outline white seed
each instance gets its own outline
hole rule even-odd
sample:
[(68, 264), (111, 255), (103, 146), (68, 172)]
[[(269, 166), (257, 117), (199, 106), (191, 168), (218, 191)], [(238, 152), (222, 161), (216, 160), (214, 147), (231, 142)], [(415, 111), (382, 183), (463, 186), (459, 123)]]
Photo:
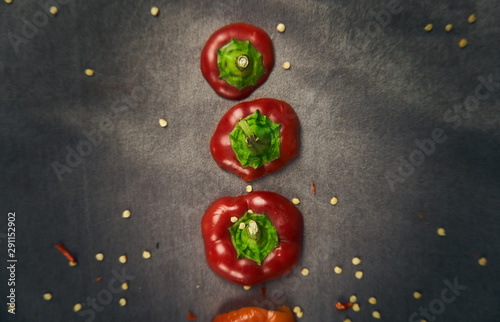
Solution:
[(161, 127), (165, 128), (168, 124), (166, 120), (162, 118), (160, 120), (159, 118), (159, 123)]
[(75, 304), (73, 308), (74, 312), (77, 312), (81, 310), (82, 309), (82, 305), (80, 303), (76, 303), (78, 304)]
[(46, 293), (43, 295), (43, 299), (47, 301), (48, 301), (52, 299), (52, 294), (50, 293)]
[(355, 256), (352, 260), (352, 264), (355, 265), (359, 265), (361, 262), (360, 258), (356, 257)]
[(368, 300), (369, 303), (373, 305), (376, 305), (377, 303), (377, 301), (375, 297), (370, 297)]
[(445, 31), (448, 32), (449, 32), (453, 29), (453, 25), (451, 24), (447, 24), (445, 27)]
[(70, 261), (69, 264), (69, 266), (73, 267), (77, 266), (77, 262), (75, 261)]
[(334, 271), (336, 274), (341, 274), (342, 272), (342, 268), (338, 266), (335, 266)]
[(258, 233), (258, 227), (257, 223), (254, 220), (250, 220), (249, 223), (248, 232), (250, 235), (254, 235)]
[(253, 214), (253, 211), (250, 209), (248, 209), (247, 212)]
[(424, 30), (428, 32), (432, 30), (433, 26), (432, 24), (427, 24), (424, 28)]
[(353, 311), (358, 312), (360, 311), (360, 305), (358, 303), (354, 303), (352, 307)]
[(479, 259), (478, 262), (480, 266), (486, 266), (487, 264), (487, 259), (484, 257), (483, 257)]
[(343, 322), (352, 322), (351, 319), (347, 318), (348, 319), (344, 319)]
[(246, 188), (246, 192), (248, 192), (249, 193), (253, 191), (253, 189), (252, 185), (247, 185)]
[(99, 261), (103, 261), (104, 257), (103, 253), (99, 253), (95, 255), (96, 260)]
[(284, 62), (282, 66), (283, 69), (288, 70), (291, 66), (290, 62), (286, 61), (288, 62)]
[(86, 69), (85, 72), (86, 75), (90, 77), (94, 75), (95, 73), (96, 72), (92, 69)]
[(301, 308), (299, 306), (296, 306), (293, 308), (293, 312), (296, 313), (301, 312)]
[(127, 262), (127, 256), (125, 255), (121, 255), (119, 258), (119, 262), (123, 264)]
[(358, 279), (362, 279), (363, 277), (363, 272), (361, 271), (356, 271), (355, 273), (355, 277)]
[(437, 234), (440, 236), (446, 236), (446, 234), (445, 229), (441, 228), (438, 228), (437, 230)]
[(246, 285), (242, 287), (246, 290), (250, 290), (251, 288), (251, 286), (247, 285)]
[(299, 318), (299, 319), (303, 317), (303, 312), (301, 311), (296, 313), (297, 318)]
[(349, 300), (351, 303), (355, 303), (357, 301), (357, 297), (355, 295), (351, 295), (353, 296), (350, 296)]
[(462, 48), (466, 47), (468, 44), (468, 43), (467, 39), (464, 38), (460, 40), (459, 43), (459, 47)]
[(145, 250), (144, 249), (142, 256), (144, 259), (148, 259), (151, 258), (151, 253), (149, 251)]
[(381, 317), (380, 313), (378, 311), (374, 311), (373, 310), (372, 315), (375, 319), (380, 319)]
[(239, 229), (244, 229), (246, 226), (244, 222), (241, 222), (239, 225)]
[(338, 199), (336, 197), (332, 197), (330, 201), (330, 202), (332, 205), (336, 205), (338, 203)]
[(58, 12), (58, 8), (54, 6), (51, 6), (49, 9), (49, 10), (52, 15), (56, 15)]
[(123, 307), (124, 306), (127, 304), (127, 300), (125, 298), (121, 298), (119, 301), (119, 305)]
[(472, 14), (468, 17), (468, 21), (467, 19), (468, 23), (470, 23), (471, 24), (475, 22), (477, 17), (476, 14)]
[(127, 284), (126, 282), (121, 285), (122, 290), (127, 290), (129, 287), (128, 282)]
[(230, 220), (231, 220), (232, 223), (236, 223), (238, 220), (239, 219), (235, 216), (232, 216)]
[(300, 202), (301, 201), (297, 198), (293, 198), (292, 201), (293, 204), (298, 205)]
[(418, 299), (422, 298), (422, 294), (420, 292), (416, 291), (413, 293), (413, 297), (416, 299)]
[(12, 0), (5, 0), (5, 3), (10, 4), (12, 3)]
[(309, 270), (307, 268), (303, 268), (301, 271), (301, 273), (304, 277), (305, 276), (309, 275)]
[(131, 212), (129, 210), (125, 210), (122, 214), (122, 217), (125, 218), (129, 218), (131, 216)]
[(151, 15), (156, 16), (159, 14), (159, 8), (157, 7), (152, 7), (150, 11), (151, 13)]
[(276, 27), (278, 31), (282, 33), (283, 32), (285, 31), (285, 25), (282, 23), (281, 23), (276, 26), (278, 27)]

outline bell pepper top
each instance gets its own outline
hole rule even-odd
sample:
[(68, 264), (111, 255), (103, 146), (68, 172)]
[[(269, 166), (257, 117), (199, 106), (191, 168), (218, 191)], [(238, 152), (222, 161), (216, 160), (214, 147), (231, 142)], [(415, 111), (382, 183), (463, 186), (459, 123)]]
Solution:
[(262, 262), (269, 254), (273, 250), (278, 246), (278, 235), (274, 227), (268, 217), (264, 214), (254, 214), (247, 211), (234, 225), (229, 228), (233, 244), (237, 252), (237, 258), (249, 258), (261, 265)]
[(230, 85), (236, 87), (239, 91), (247, 87), (256, 85), (259, 78), (265, 73), (262, 61), (262, 55), (252, 44), (249, 40), (243, 41), (235, 40), (233, 37), (230, 42), (218, 50), (217, 51), (217, 62), (220, 73), (218, 77), (224, 80)]
[(261, 114), (257, 109), (254, 113), (238, 121), (232, 132), (229, 133), (232, 148), (238, 160), (243, 167), (252, 167), (256, 169), (265, 164), (279, 158), (281, 142), (280, 137), (280, 131), (281, 125), (273, 122), (266, 116)]

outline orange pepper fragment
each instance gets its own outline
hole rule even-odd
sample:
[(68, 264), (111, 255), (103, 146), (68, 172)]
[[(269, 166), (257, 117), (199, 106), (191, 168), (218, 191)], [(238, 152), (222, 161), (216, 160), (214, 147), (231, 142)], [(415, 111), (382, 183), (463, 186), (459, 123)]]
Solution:
[(280, 306), (278, 311), (271, 311), (255, 307), (248, 307), (227, 313), (216, 316), (213, 322), (296, 322), (293, 314), (289, 308), (285, 306)]
[(312, 191), (314, 196), (316, 193), (316, 186), (314, 182), (312, 182), (312, 186), (311, 184), (312, 188)]
[(189, 321), (195, 321), (197, 320), (196, 316), (192, 314), (192, 313), (188, 311), (188, 312), (187, 316)]
[(354, 303), (349, 302), (345, 303), (337, 302), (336, 305), (337, 310), (339, 311), (343, 311), (349, 309), (352, 305)]

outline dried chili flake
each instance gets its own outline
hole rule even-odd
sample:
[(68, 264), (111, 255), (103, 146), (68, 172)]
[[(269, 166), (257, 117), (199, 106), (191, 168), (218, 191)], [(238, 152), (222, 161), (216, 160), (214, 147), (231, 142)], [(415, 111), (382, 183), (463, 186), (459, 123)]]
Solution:
[(76, 260), (62, 244), (59, 244), (55, 245), (56, 250), (57, 249), (69, 260), (70, 264), (76, 264), (77, 262)]
[(335, 306), (338, 311), (343, 311), (349, 309), (352, 305), (354, 303), (348, 302), (344, 303), (340, 302), (337, 302)]
[(312, 185), (312, 192), (314, 196), (316, 193), (316, 186), (314, 182), (313, 181), (311, 187)]
[(266, 288), (265, 287), (261, 287), (261, 295), (263, 299), (265, 299), (266, 293)]

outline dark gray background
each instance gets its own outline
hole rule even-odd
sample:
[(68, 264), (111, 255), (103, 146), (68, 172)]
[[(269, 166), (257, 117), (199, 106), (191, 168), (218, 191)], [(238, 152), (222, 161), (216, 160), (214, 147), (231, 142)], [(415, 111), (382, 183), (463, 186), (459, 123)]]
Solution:
[[(348, 316), (354, 321), (373, 321), (367, 298), (375, 296), (384, 321), (407, 321), (412, 313), (440, 298), (446, 279), (467, 287), (434, 321), (500, 321), (499, 243), (500, 175), (500, 88), (480, 102), (478, 110), (453, 112), (453, 108), (475, 94), (479, 77), (500, 79), (500, 9), (496, 1), (401, 1), (401, 13), (391, 14), (389, 24), (381, 28), (373, 14), (386, 9), (389, 1), (69, 1), (15, 52), (7, 34), (23, 35), (22, 27), (43, 9), (33, 1), (14, 1), (12, 5), (0, 3), (1, 214), (16, 211), (17, 288), (18, 314), (8, 316), (2, 304), (0, 320), (25, 321), (85, 321), (72, 310), (74, 304), (95, 296), (111, 281), (113, 268), (135, 276), (128, 291), (118, 294), (96, 317), (95, 321), (185, 321), (188, 309), (202, 321), (210, 321), (217, 313), (251, 305), (277, 308), (278, 303), (301, 306), (305, 321), (341, 321)], [(300, 197), (305, 227), (304, 249), (299, 265), (290, 277), (267, 283), (268, 303), (260, 299), (260, 286), (247, 291), (216, 276), (205, 263), (200, 227), (201, 216), (210, 203), (224, 195), (244, 194), (246, 184), (240, 178), (219, 169), (209, 153), (209, 140), (220, 117), (235, 103), (217, 96), (199, 72), (199, 54), (207, 38), (222, 25), (241, 21), (256, 25), (267, 31), (274, 43), (276, 65), (268, 80), (248, 98), (270, 97), (285, 100), (294, 107), (302, 123), (300, 156), (280, 171), (253, 182), (254, 190), (272, 190), (289, 198)], [(389, 172), (397, 175), (401, 157), (407, 159), (416, 147), (414, 140), (430, 139), (435, 128), (444, 129), (447, 139), (392, 191), (384, 176)], [(59, 181), (51, 166), (54, 161), (65, 165), (66, 147), (74, 148), (86, 138), (82, 131), (99, 131), (100, 121), (112, 125), (98, 146)], [(336, 312), (334, 303), (355, 293), (361, 305), (361, 312)], [(7, 294), (5, 235), (1, 235), (0, 294), (5, 301)], [(78, 257), (79, 265), (70, 269), (65, 258), (53, 247), (61, 241)], [(355, 280), (351, 257), (361, 256), (364, 279)], [(152, 5), (160, 6), (161, 14), (154, 18), (149, 12)], [(458, 49), (458, 41), (465, 36), (469, 41), (468, 48)], [(478, 21), (470, 26), (466, 20), (471, 13), (477, 13)], [(490, 260), (485, 268), (478, 265), (477, 260), (484, 255)], [(145, 248), (153, 253), (148, 262), (140, 256)], [(103, 263), (93, 259), (97, 251), (106, 254)], [(117, 258), (125, 252), (130, 260), (123, 266)], [(42, 295), (50, 290), (54, 297), (50, 302), (43, 301)], [(129, 221), (120, 217), (126, 208), (133, 212)], [(287, 25), (285, 34), (276, 32), (278, 22)], [(169, 122), (167, 129), (157, 125), (160, 116)], [(442, 30), (448, 22), (456, 26), (450, 34)], [(86, 77), (83, 70), (94, 67), (95, 77)], [(436, 228), (445, 227), (448, 236), (438, 237)], [(333, 273), (335, 264), (345, 268), (341, 276)], [(303, 266), (312, 272), (305, 278), (298, 273)], [(415, 301), (411, 293), (420, 290), (424, 298)], [(125, 308), (116, 304), (121, 296), (129, 301)], [(422, 27), (433, 22), (434, 30), (427, 34)], [(332, 195), (339, 198), (338, 206), (328, 204)], [(280, 67), (284, 61), (292, 62), (290, 71)], [(2, 219), (0, 233), (6, 234), (6, 220)], [(316, 196), (311, 194), (311, 181), (317, 184)], [(371, 36), (359, 36), (369, 28)], [(129, 97), (137, 93), (135, 104)]]

